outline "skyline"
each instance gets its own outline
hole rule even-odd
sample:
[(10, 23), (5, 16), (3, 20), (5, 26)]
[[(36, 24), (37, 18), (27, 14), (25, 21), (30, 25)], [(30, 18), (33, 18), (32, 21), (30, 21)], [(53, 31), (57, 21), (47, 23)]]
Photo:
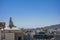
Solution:
[(2, 21), (6, 22), (6, 24), (8, 27), (9, 19), (11, 16), (15, 26), (22, 28), (31, 28), (42, 27), (51, 25), (60, 24), (60, 10), (59, 12), (60, 8), (60, 4), (59, 6), (60, 2), (60, 0), (0, 0), (0, 23)]

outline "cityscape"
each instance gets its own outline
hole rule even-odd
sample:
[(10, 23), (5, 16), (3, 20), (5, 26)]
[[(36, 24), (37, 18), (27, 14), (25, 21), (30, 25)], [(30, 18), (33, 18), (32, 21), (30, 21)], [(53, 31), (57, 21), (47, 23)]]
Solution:
[(60, 0), (0, 0), (0, 40), (60, 40)]
[[(0, 40), (60, 40), (60, 24), (56, 25), (55, 24), (53, 29), (53, 27), (51, 28), (46, 27), (42, 28), (30, 29), (19, 28), (16, 26), (14, 24), (11, 17), (10, 16), (9, 25), (6, 29), (5, 23), (6, 24), (5, 22), (0, 22)], [(58, 27), (59, 25), (59, 29)], [(55, 28), (55, 26), (56, 26), (56, 27)]]

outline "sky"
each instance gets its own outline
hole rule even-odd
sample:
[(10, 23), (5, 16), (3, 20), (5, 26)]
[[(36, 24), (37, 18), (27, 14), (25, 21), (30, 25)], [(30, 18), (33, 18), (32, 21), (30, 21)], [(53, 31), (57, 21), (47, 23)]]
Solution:
[(51, 25), (60, 24), (60, 0), (0, 0), (0, 22), (6, 22), (6, 26), (8, 26), (9, 22), (9, 19), (11, 16), (14, 23), (15, 26), (22, 28), (34, 28), (47, 26)]

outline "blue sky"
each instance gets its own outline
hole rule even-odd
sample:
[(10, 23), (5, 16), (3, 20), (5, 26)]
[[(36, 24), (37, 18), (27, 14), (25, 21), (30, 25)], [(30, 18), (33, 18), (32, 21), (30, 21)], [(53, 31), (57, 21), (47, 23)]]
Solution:
[(31, 28), (42, 27), (50, 25), (60, 24), (60, 0), (0, 0), (0, 21), (3, 22), (3, 21), (6, 22), (6, 26), (8, 26), (9, 21), (9, 17), (12, 17), (12, 19), (14, 23), (17, 27), (24, 28)]

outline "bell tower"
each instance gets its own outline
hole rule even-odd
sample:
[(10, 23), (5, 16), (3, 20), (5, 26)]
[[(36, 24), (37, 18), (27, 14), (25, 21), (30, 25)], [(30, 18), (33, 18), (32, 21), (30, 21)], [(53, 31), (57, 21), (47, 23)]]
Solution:
[(17, 27), (15, 26), (14, 26), (11, 16), (9, 22), (9, 27), (12, 28), (13, 27)]

